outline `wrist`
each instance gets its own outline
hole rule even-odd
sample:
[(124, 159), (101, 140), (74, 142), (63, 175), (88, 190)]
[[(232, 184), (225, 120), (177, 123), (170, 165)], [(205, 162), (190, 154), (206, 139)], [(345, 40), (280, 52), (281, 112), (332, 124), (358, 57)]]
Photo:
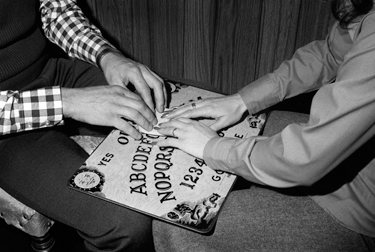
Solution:
[(103, 71), (105, 67), (106, 63), (106, 58), (107, 60), (108, 56), (115, 53), (116, 54), (122, 54), (116, 49), (108, 46), (104, 46), (98, 53), (96, 57), (96, 65)]
[(71, 102), (72, 98), (74, 94), (73, 95), (73, 90), (70, 88), (61, 88), (61, 96), (62, 100), (63, 116), (67, 118), (68, 118), (72, 117), (72, 113), (71, 108), (72, 110)]
[(248, 110), (246, 104), (239, 93), (237, 93), (233, 95), (234, 99), (234, 101), (237, 105), (237, 107), (240, 113), (242, 114), (246, 112)]

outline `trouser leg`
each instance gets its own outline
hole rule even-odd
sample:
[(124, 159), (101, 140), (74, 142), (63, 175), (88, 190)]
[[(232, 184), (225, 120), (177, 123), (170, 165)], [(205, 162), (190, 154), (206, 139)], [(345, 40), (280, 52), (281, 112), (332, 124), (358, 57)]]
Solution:
[(53, 219), (68, 225), (78, 230), (80, 234), (85, 240), (86, 246), (92, 251), (98, 251), (105, 248), (115, 252), (125, 248), (138, 252), (141, 247), (143, 251), (152, 250), (151, 222), (149, 218), (143, 215), (113, 204), (84, 194), (68, 188), (67, 183), (69, 178), (87, 157), (86, 153), (68, 137), (61, 133), (53, 131), (41, 131), (24, 134), (1, 141), (0, 148), (0, 162), (2, 167), (0, 181), (1, 187), (22, 202)]
[[(58, 127), (0, 137), (0, 186), (18, 200), (51, 218), (77, 229), (80, 235), (84, 238), (87, 249), (91, 251), (147, 251), (152, 251), (153, 247), (150, 218), (119, 206), (84, 194), (71, 189), (67, 186), (68, 180), (88, 156), (79, 146), (66, 135), (59, 131), (63, 127)], [(100, 71), (86, 64), (66, 61), (56, 61), (52, 60), (38, 79), (24, 89), (32, 89), (50, 85), (61, 85), (69, 87), (79, 87), (95, 85), (103, 85), (105, 81)]]

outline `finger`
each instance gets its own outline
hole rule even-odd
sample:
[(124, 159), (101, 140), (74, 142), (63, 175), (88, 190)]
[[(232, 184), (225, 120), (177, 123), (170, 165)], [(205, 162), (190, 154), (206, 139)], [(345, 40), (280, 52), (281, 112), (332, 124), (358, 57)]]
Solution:
[[(139, 120), (146, 119), (150, 124), (155, 125), (157, 124), (157, 119), (154, 113), (145, 103), (140, 97), (132, 92), (127, 90), (123, 90), (122, 94), (128, 99), (119, 99), (119, 103), (122, 107), (123, 108), (118, 108), (120, 112), (117, 113), (121, 116), (124, 116), (129, 119), (135, 121)], [(149, 127), (147, 127), (143, 129), (149, 129)], [(128, 98), (130, 97), (134, 97), (134, 99), (132, 98)]]
[(190, 104), (189, 105), (185, 105), (180, 107), (174, 108), (172, 108), (173, 110), (164, 114), (163, 116), (168, 118), (169, 119), (173, 119), (179, 117), (183, 114), (192, 109), (192, 108)]
[(161, 82), (163, 83), (164, 81), (160, 76), (155, 73), (146, 66), (144, 67), (156, 78)]
[(162, 128), (158, 128), (156, 129), (159, 133), (163, 135), (177, 137), (177, 132), (178, 128), (176, 127), (164, 127)]
[(164, 81), (158, 76), (150, 70), (147, 68), (145, 68), (144, 73), (143, 73), (147, 82), (148, 86), (153, 90), (156, 106), (157, 111), (161, 113), (163, 112), (166, 105), (167, 95), (166, 89), (164, 83)]
[(168, 97), (167, 89), (166, 88), (165, 83), (166, 82), (162, 81), (162, 90), (164, 101), (161, 105), (162, 110), (158, 112), (160, 112), (160, 113), (164, 112), (165, 108), (167, 107)]
[(214, 124), (209, 125), (209, 126), (212, 130), (217, 131), (227, 126), (224, 117), (221, 117), (221, 118), (213, 123)]
[(117, 118), (113, 125), (114, 125), (114, 127), (118, 129), (132, 137), (137, 140), (141, 139), (142, 138), (142, 134), (138, 131), (128, 122), (123, 119), (119, 118)]
[(164, 122), (160, 124), (159, 123), (160, 128), (175, 128), (184, 129), (189, 123), (193, 123), (194, 121), (190, 119), (184, 118), (184, 120), (180, 120), (183, 118), (178, 118), (180, 119), (175, 119), (167, 121), (168, 122)]
[(155, 145), (159, 146), (160, 147), (171, 147), (178, 148), (178, 146), (179, 140), (175, 138), (167, 138), (163, 140), (154, 141)]
[(143, 101), (136, 101), (132, 99), (122, 99), (112, 106), (111, 113), (113, 113), (115, 118), (120, 118), (122, 117), (133, 121), (142, 127), (147, 130), (152, 130), (153, 124), (154, 126), (157, 120), (153, 112), (149, 109), (147, 105), (143, 104), (142, 105)]
[(169, 119), (186, 118), (200, 118), (198, 117), (205, 118), (215, 118), (216, 111), (213, 111), (210, 106), (209, 108), (208, 106), (198, 107), (198, 103), (195, 108), (190, 108), (175, 112), (174, 110), (171, 114), (164, 116)]
[(153, 77), (157, 79), (161, 85), (162, 93), (163, 97), (163, 101), (156, 99), (158, 103), (159, 101), (161, 105), (159, 105), (161, 110), (158, 110), (160, 113), (164, 111), (164, 110), (167, 105), (167, 91), (166, 89), (164, 80), (159, 76), (151, 70), (146, 66), (145, 66), (149, 73), (151, 73)]
[(163, 111), (164, 111), (168, 104), (167, 105), (168, 99), (168, 94), (166, 86), (164, 80), (163, 83), (163, 91), (165, 99), (164, 102), (164, 107)]
[(121, 92), (127, 97), (137, 100), (142, 100), (142, 98), (137, 94), (129, 90), (127, 86), (124, 86), (125, 82), (124, 84), (121, 79), (114, 79), (111, 85), (120, 86), (121, 88)]
[(125, 88), (122, 89), (122, 93), (125, 97), (130, 98), (139, 102), (141, 102), (145, 104), (146, 105), (143, 99), (140, 95), (141, 94), (139, 94), (129, 90), (129, 89), (125, 87)]
[(138, 73), (140, 74), (132, 75), (129, 79), (129, 80), (133, 85), (144, 101), (150, 109), (154, 112), (154, 104), (151, 95), (150, 88), (148, 85), (141, 72)]
[(184, 123), (185, 124), (192, 124), (197, 123), (197, 122), (189, 118), (188, 118), (180, 117), (182, 118), (178, 118), (171, 121), (176, 122), (176, 124), (182, 125), (179, 127), (182, 127)]
[(153, 124), (150, 123), (139, 111), (129, 108), (127, 109), (122, 111), (122, 113), (118, 114), (117, 118), (123, 118), (132, 121), (136, 124), (140, 126), (146, 130), (149, 131), (153, 129)]

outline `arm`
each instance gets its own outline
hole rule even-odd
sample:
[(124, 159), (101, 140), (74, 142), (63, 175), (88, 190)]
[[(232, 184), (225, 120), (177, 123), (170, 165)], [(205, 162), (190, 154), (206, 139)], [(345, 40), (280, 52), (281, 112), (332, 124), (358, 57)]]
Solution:
[(76, 4), (76, 0), (64, 0), (60, 1), (40, 0), (40, 7), (42, 22), (42, 28), (47, 38), (52, 42), (56, 44), (64, 50), (70, 57), (77, 58), (90, 63), (96, 65), (96, 57), (102, 47), (113, 47), (110, 43), (103, 38), (99, 29), (90, 23), (86, 18), (79, 7)]
[(102, 69), (107, 81), (111, 85), (118, 85), (126, 87), (131, 82), (140, 95), (151, 110), (154, 110), (154, 104), (150, 90), (154, 92), (156, 107), (160, 113), (164, 110), (166, 103), (166, 90), (162, 79), (145, 66), (139, 63), (126, 58), (107, 41), (102, 36), (99, 29), (90, 23), (76, 4), (76, 0), (63, 0), (59, 1), (53, 0), (40, 0), (40, 8), (42, 16), (43, 29), (48, 39), (62, 48), (69, 56), (81, 59), (90, 63), (96, 65)]
[(63, 117), (69, 118), (88, 123), (98, 125), (115, 127), (127, 133), (136, 139), (140, 139), (143, 136), (124, 119), (134, 118), (134, 122), (141, 126), (147, 130), (151, 130), (153, 124), (156, 124), (156, 119), (152, 113), (141, 100), (139, 96), (120, 86), (100, 86), (72, 89), (55, 86), (29, 91), (25, 91), (21, 92), (8, 90), (0, 91), (0, 135), (32, 130), (63, 124)]
[(171, 119), (183, 117), (189, 118), (208, 117), (214, 118), (217, 121), (209, 127), (215, 130), (227, 127), (240, 119), (243, 113), (248, 111), (251, 115), (278, 103), (283, 100), (304, 93), (317, 89), (323, 85), (331, 82), (335, 77), (338, 67), (343, 62), (337, 55), (336, 48), (331, 45), (340, 43), (340, 37), (335, 36), (335, 29), (332, 29), (332, 33), (328, 36), (326, 40), (313, 42), (297, 50), (292, 59), (283, 62), (277, 70), (260, 78), (244, 87), (238, 94), (224, 97), (203, 100), (196, 102), (196, 109), (189, 105), (184, 106), (166, 115), (167, 118)]
[(0, 91), (0, 135), (8, 134), (58, 125), (63, 123), (62, 118), (62, 104), (60, 91), (60, 87), (52, 87), (29, 91), (20, 92), (16, 91)]
[(322, 178), (375, 134), (374, 119), (375, 104), (374, 85), (375, 75), (374, 68), (375, 49), (374, 45), (375, 37), (375, 19), (373, 15), (366, 19), (360, 28), (361, 30), (337, 71), (336, 82), (331, 84), (323, 86), (314, 97), (308, 123), (304, 125), (293, 124), (288, 126), (279, 134), (268, 138), (256, 137), (240, 140), (220, 138), (212, 138), (205, 147), (204, 158), (209, 166), (220, 169), (233, 171), (250, 180), (278, 187), (286, 187), (302, 185), (310, 185)]
[(291, 59), (283, 62), (275, 71), (264, 76), (241, 89), (239, 93), (245, 103), (250, 114), (254, 114), (269, 107), (289, 98), (318, 89), (322, 86), (330, 83), (335, 79), (339, 66), (342, 65), (342, 43), (342, 37), (336, 35), (338, 25), (337, 22), (325, 40), (317, 41), (312, 42), (301, 48), (296, 51)]
[[(336, 70), (336, 82), (323, 86), (317, 93), (314, 98), (308, 123), (303, 125), (297, 124), (292, 124), (285, 128), (282, 132), (271, 137), (252, 137), (245, 139), (223, 138), (213, 135), (211, 131), (194, 122), (183, 121), (179, 119), (170, 121), (162, 126), (160, 132), (171, 135), (173, 131), (177, 138), (169, 138), (157, 144), (161, 146), (169, 145), (177, 147), (198, 157), (203, 157), (210, 168), (233, 172), (251, 181), (276, 187), (289, 187), (303, 185), (310, 185), (322, 178), (375, 134), (375, 119), (373, 115), (375, 108), (374, 82), (375, 78), (375, 45), (375, 15), (371, 16), (362, 24), (361, 31), (355, 39), (350, 51), (343, 57), (335, 57), (333, 66), (339, 64)], [(292, 81), (280, 94), (274, 91), (279, 85), (278, 80), (288, 80), (288, 71), (298, 68), (283, 67), (287, 70), (284, 74), (278, 71), (282, 78), (271, 75), (261, 79), (258, 84), (262, 81), (269, 85), (256, 85), (254, 90), (246, 87), (242, 97), (247, 105), (251, 105), (252, 111), (257, 111), (277, 101), (294, 93), (294, 87)], [(316, 60), (316, 66), (326, 72), (326, 77), (319, 72), (310, 79), (305, 79), (309, 86), (315, 86), (319, 80), (329, 80), (334, 76), (333, 72), (327, 71), (326, 64), (320, 64)], [(195, 141), (205, 146), (202, 154), (201, 148), (196, 148)], [(245, 96), (246, 92), (257, 101), (255, 102)], [(329, 53), (333, 54), (337, 48), (328, 48)], [(302, 70), (308, 65), (304, 64)], [(261, 103), (264, 98), (265, 104)]]

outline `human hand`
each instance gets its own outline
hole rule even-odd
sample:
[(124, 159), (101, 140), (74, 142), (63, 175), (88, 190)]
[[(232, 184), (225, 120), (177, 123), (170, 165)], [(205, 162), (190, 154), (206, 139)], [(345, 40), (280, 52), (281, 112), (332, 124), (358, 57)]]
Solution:
[(158, 122), (154, 114), (150, 109), (143, 101), (141, 97), (123, 87), (114, 85), (116, 86), (96, 86), (92, 87), (68, 89), (69, 88), (61, 88), (62, 92), (63, 110), (64, 116), (83, 122), (95, 125), (114, 127), (128, 134), (135, 139), (139, 139), (143, 136), (125, 119), (131, 120), (135, 123), (147, 130), (152, 130), (153, 126)]
[(188, 104), (176, 109), (169, 113), (167, 113), (163, 116), (169, 119), (184, 118), (199, 118), (197, 117), (212, 118), (216, 121), (209, 127), (216, 131), (236, 123), (241, 119), (244, 112), (248, 110), (245, 104), (239, 94), (234, 95), (214, 98), (209, 98)]
[(111, 85), (117, 85), (125, 87), (130, 83), (132, 83), (136, 90), (150, 109), (154, 112), (154, 105), (151, 93), (152, 89), (155, 100), (157, 112), (163, 112), (167, 101), (166, 89), (163, 80), (146, 66), (125, 57), (118, 51), (113, 50), (107, 54), (99, 61), (107, 82)]
[(211, 129), (211, 128), (200, 122), (185, 118), (178, 118), (180, 119), (171, 120), (167, 122), (160, 124), (160, 128), (156, 130), (161, 134), (166, 135), (172, 136), (175, 138), (167, 138), (164, 140), (158, 140), (156, 143), (157, 146), (164, 147), (169, 146), (178, 148), (198, 158), (202, 159), (205, 146), (212, 137), (218, 136), (216, 132)]

